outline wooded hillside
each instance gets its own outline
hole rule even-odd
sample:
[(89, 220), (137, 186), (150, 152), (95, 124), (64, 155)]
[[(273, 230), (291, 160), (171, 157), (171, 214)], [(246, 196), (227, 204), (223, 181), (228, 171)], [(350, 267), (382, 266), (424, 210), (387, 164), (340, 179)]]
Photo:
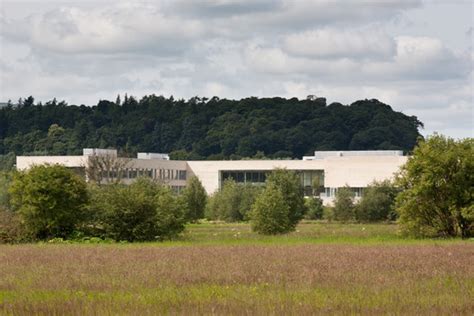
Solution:
[(117, 148), (124, 153), (133, 154), (138, 151), (149, 152), (171, 152), (174, 158), (185, 159), (238, 159), (243, 157), (264, 156), (278, 158), (285, 157), (300, 158), (317, 150), (354, 150), (397, 149), (409, 151), (414, 147), (422, 124), (417, 118), (393, 111), (391, 107), (376, 100), (361, 100), (348, 105), (337, 103), (327, 104), (324, 98), (309, 97), (305, 100), (278, 98), (247, 98), (240, 100), (193, 98), (187, 101), (151, 95), (138, 100), (127, 96), (114, 102), (100, 100), (96, 106), (68, 105), (64, 102), (50, 101), (44, 104), (35, 104), (33, 96), (15, 105), (10, 104), (0, 108), (0, 153), (4, 159), (15, 155), (44, 154), (56, 155), (65, 154), (80, 154), (83, 147)]

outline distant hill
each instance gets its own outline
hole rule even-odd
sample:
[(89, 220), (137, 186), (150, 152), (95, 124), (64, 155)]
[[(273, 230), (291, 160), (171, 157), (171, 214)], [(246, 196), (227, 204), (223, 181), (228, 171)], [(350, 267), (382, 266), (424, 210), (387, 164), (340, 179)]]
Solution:
[(151, 95), (138, 100), (125, 96), (124, 100), (113, 102), (102, 100), (95, 106), (75, 106), (54, 100), (45, 104), (35, 104), (32, 97), (26, 99), (15, 108), (1, 107), (0, 112), (0, 155), (12, 152), (17, 155), (34, 153), (51, 154), (79, 154), (84, 147), (118, 148), (122, 152), (133, 154), (138, 151), (147, 152), (171, 152), (174, 159), (237, 159), (256, 156), (278, 158), (285, 157), (300, 158), (317, 150), (340, 150), (393, 149), (408, 151), (412, 150), (419, 135), (419, 128), (423, 125), (416, 117), (393, 111), (391, 107), (374, 99), (357, 101), (349, 105), (334, 103), (327, 105), (324, 98), (309, 97), (305, 100), (278, 98), (258, 98), (252, 97), (239, 100), (193, 98), (187, 101)]

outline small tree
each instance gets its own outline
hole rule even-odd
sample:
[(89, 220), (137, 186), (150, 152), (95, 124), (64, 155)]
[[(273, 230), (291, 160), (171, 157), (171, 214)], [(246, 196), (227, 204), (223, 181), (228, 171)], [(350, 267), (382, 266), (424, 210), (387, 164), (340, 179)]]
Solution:
[(305, 199), (305, 204), (306, 208), (307, 208), (305, 217), (306, 219), (315, 220), (319, 220), (323, 218), (323, 215), (324, 209), (322, 200), (319, 198), (309, 198)]
[(192, 176), (188, 181), (186, 188), (183, 193), (183, 198), (185, 202), (186, 206), (186, 214), (185, 216), (187, 221), (194, 222), (204, 217), (204, 213), (206, 205), (207, 197), (206, 191), (202, 185), (201, 181), (196, 176)]
[(355, 208), (355, 212), (356, 220), (360, 222), (368, 222), (392, 220), (396, 220), (396, 215), (394, 207), (394, 204), (396, 196), (399, 191), (389, 180), (386, 180), (381, 182), (374, 182), (365, 189), (360, 201)]
[(111, 184), (115, 184), (120, 183), (125, 176), (124, 172), (131, 160), (127, 158), (119, 158), (114, 155), (106, 154), (93, 154), (95, 155), (88, 156), (88, 160), (85, 166), (85, 173), (88, 180), (93, 183), (99, 184), (99, 185), (104, 183)]
[(96, 213), (100, 214), (96, 221), (96, 226), (103, 226), (103, 236), (117, 240), (136, 241), (142, 241), (161, 240), (173, 238), (184, 229), (184, 205), (179, 198), (171, 193), (170, 189), (152, 181), (147, 178), (138, 178), (135, 182), (128, 186), (118, 184), (114, 184), (95, 188), (92, 198), (91, 208)]
[(354, 192), (350, 188), (346, 186), (346, 187), (339, 188), (336, 194), (335, 198), (333, 212), (334, 210), (334, 219), (336, 220), (345, 222), (354, 219)]
[(457, 141), (440, 135), (434, 134), (425, 141), (421, 140), (415, 149), (412, 156), (402, 168), (396, 181), (403, 191), (396, 197), (396, 208), (400, 216), (400, 223), (405, 233), (416, 236), (460, 236), (464, 238), (474, 236), (474, 142), (472, 138), (465, 139)]
[(285, 200), (283, 195), (280, 190), (273, 185), (268, 185), (264, 191), (258, 196), (253, 206), (250, 214), (252, 230), (260, 234), (272, 235), (273, 234), (282, 234), (291, 231), (293, 227), (290, 221), (289, 212), (289, 207)]
[(213, 194), (209, 200), (206, 210), (206, 218), (222, 220), (229, 222), (248, 220), (248, 214), (258, 194), (262, 191), (262, 187), (255, 186), (248, 184), (238, 184), (232, 179), (225, 180), (225, 181), (221, 190)]
[(275, 169), (267, 178), (267, 186), (273, 186), (278, 189), (282, 193), (284, 200), (288, 207), (289, 213), (288, 213), (291, 230), (294, 230), (299, 221), (303, 218), (305, 210), (304, 202), (303, 189), (298, 176), (295, 172), (284, 169)]
[(83, 217), (84, 211), (88, 198), (86, 184), (83, 179), (66, 168), (58, 165), (37, 165), (25, 172), (20, 172), (15, 174), (11, 185), (9, 191), (11, 195), (11, 201), (13, 208), (19, 212), (22, 221), (25, 225), (28, 231), (37, 238), (42, 239), (54, 237), (68, 237), (73, 231), (77, 223), (81, 221)]

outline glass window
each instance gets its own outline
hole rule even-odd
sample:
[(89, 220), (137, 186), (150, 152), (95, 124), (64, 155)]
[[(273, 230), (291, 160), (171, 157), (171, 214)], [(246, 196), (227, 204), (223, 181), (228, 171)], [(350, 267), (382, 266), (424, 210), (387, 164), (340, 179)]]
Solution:
[(251, 177), (251, 172), (245, 172), (245, 182), (249, 182), (250, 184), (251, 180), (252, 176)]
[(303, 186), (310, 186), (312, 185), (311, 180), (311, 172), (304, 172), (303, 175)]
[(259, 176), (258, 172), (252, 172), (252, 178), (251, 182), (256, 183), (259, 181)]

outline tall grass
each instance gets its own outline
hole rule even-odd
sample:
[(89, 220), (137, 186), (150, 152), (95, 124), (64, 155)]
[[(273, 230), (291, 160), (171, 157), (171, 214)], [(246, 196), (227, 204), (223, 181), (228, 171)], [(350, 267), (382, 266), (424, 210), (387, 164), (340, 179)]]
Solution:
[[(0, 314), (29, 315), (85, 315), (226, 314), (261, 314), (270, 315), (293, 314), (441, 314), (474, 314), (474, 243), (467, 241), (435, 242), (422, 244), (417, 242), (404, 244), (396, 241), (395, 226), (349, 227), (333, 225), (321, 227), (316, 224), (306, 224), (291, 236), (283, 236), (266, 239), (244, 231), (245, 225), (206, 225), (190, 227), (188, 240), (162, 247), (155, 244), (69, 245), (47, 244), (0, 246)], [(313, 243), (295, 243), (300, 233), (309, 240), (313, 234), (321, 234), (321, 238), (332, 238), (333, 228), (339, 236), (345, 234), (347, 242)], [(376, 236), (392, 236), (376, 243)], [(229, 243), (232, 238), (240, 238), (240, 244)], [(356, 239), (373, 241), (356, 243)], [(239, 230), (241, 237), (234, 237)]]

